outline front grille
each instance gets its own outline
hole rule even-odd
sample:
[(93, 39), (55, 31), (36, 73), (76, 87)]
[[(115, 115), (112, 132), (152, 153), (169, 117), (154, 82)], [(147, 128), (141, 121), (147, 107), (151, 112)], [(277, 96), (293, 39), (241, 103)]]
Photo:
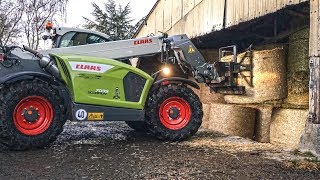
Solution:
[(60, 64), (65, 75), (68, 79), (69, 80), (71, 81), (71, 77), (66, 65), (64, 62), (64, 61), (59, 58), (58, 59), (58, 60)]
[(141, 76), (131, 72), (130, 72), (125, 76), (124, 81), (124, 88), (126, 101), (135, 102), (139, 102), (140, 98), (146, 82), (146, 79), (142, 77)]

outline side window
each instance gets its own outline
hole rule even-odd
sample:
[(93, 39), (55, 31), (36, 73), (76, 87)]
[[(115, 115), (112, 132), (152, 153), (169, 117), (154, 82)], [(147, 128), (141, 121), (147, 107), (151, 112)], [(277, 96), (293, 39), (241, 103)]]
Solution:
[(59, 47), (66, 47), (77, 46), (82, 45), (99, 43), (108, 42), (109, 40), (100, 36), (92, 34), (86, 33), (82, 33), (70, 32), (68, 33), (67, 33), (62, 37), (61, 42)]
[(92, 34), (89, 34), (88, 38), (87, 39), (87, 44), (90, 44), (101, 43), (107, 42), (110, 41), (100, 36)]

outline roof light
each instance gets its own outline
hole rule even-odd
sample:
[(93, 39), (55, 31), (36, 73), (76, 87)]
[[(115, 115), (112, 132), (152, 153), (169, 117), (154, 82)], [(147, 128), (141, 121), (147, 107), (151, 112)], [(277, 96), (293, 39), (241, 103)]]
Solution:
[(45, 26), (45, 27), (47, 30), (51, 30), (53, 27), (53, 26), (52, 22), (48, 21)]

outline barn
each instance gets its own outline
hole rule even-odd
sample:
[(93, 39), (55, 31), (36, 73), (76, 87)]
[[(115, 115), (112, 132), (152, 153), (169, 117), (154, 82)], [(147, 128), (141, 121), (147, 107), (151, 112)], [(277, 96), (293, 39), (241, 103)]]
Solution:
[[(204, 110), (203, 128), (214, 130), (227, 134), (242, 136), (256, 141), (275, 144), (287, 148), (311, 152), (320, 155), (320, 106), (319, 102), (320, 74), (319, 43), (320, 33), (319, 17), (320, 0), (178, 0), (158, 0), (134, 36), (141, 37), (156, 35), (163, 31), (170, 35), (187, 34), (198, 48), (208, 62), (219, 61), (218, 48), (237, 44), (240, 58), (249, 46), (253, 44), (253, 62), (254, 68), (251, 86), (246, 80), (246, 76), (238, 78), (238, 83), (243, 84), (247, 89), (247, 93), (243, 96), (221, 95), (210, 92), (208, 87), (201, 85), (201, 90), (197, 91), (203, 104)], [(146, 67), (154, 63), (151, 57), (150, 61), (140, 62)]]

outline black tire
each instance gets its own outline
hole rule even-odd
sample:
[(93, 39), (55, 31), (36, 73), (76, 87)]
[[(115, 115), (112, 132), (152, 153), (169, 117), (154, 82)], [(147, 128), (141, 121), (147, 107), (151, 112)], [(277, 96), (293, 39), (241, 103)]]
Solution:
[(138, 132), (148, 132), (148, 128), (146, 122), (142, 121), (126, 121), (126, 124), (131, 128)]
[[(28, 80), (16, 82), (9, 84), (1, 91), (0, 108), (0, 143), (12, 150), (23, 150), (40, 148), (45, 146), (54, 141), (59, 134), (63, 131), (63, 126), (66, 121), (66, 108), (57, 88), (49, 83), (35, 79), (33, 80)], [(33, 134), (28, 130), (21, 128), (22, 126), (17, 125), (17, 122), (21, 123), (24, 122), (31, 124), (37, 122), (41, 122), (41, 128), (34, 128)], [(34, 122), (26, 121), (26, 114), (33, 110), (35, 111), (31, 115), (38, 113), (37, 117), (33, 117)], [(21, 112), (20, 111), (25, 105), (33, 109), (25, 109)], [(48, 120), (44, 123), (40, 119), (45, 119)], [(30, 106), (31, 101), (36, 107)]]
[[(155, 136), (160, 139), (172, 141), (180, 141), (188, 138), (195, 134), (198, 130), (201, 125), (203, 116), (202, 105), (198, 96), (189, 88), (183, 85), (170, 84), (166, 86), (162, 86), (158, 89), (152, 90), (149, 95), (147, 102), (146, 111), (146, 122), (150, 132)], [(183, 103), (186, 103), (187, 108), (185, 108), (190, 110), (189, 119), (184, 125), (180, 124), (181, 127), (174, 129), (178, 125), (173, 125), (169, 127), (163, 123), (163, 117), (161, 117), (159, 112), (164, 103), (173, 98), (177, 99)], [(178, 119), (179, 119), (182, 113), (179, 108)]]

